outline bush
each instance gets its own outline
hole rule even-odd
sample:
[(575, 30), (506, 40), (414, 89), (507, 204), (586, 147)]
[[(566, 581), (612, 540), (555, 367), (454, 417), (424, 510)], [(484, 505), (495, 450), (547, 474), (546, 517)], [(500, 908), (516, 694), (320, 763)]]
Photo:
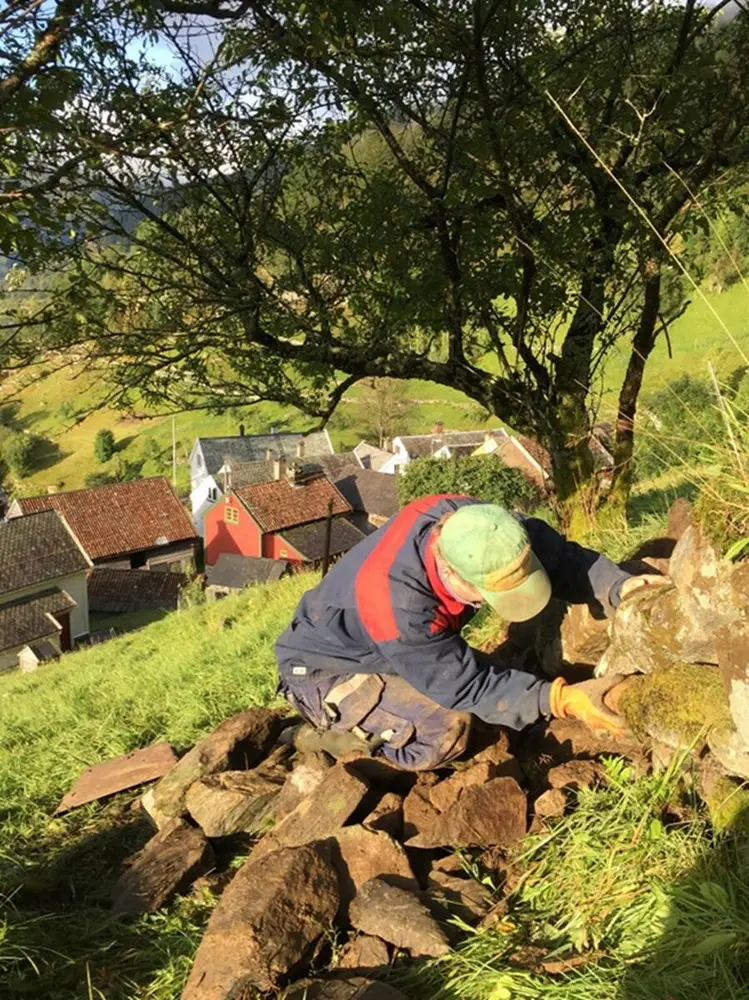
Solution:
[(448, 493), (468, 495), (512, 509), (527, 511), (540, 503), (538, 488), (517, 470), (508, 468), (491, 456), (478, 456), (459, 459), (418, 459), (409, 463), (402, 474), (396, 478), (400, 503), (405, 504), (421, 496), (439, 493)]
[(105, 472), (95, 472), (85, 476), (85, 484), (86, 488), (92, 488), (112, 484), (118, 482), (117, 477)]
[(102, 429), (97, 433), (94, 443), (94, 453), (97, 460), (103, 464), (107, 462), (113, 457), (115, 450), (115, 440), (113, 432), (108, 429)]
[(33, 473), (41, 442), (39, 438), (19, 432), (12, 432), (4, 439), (2, 452), (3, 458), (11, 472), (17, 477), (22, 478)]

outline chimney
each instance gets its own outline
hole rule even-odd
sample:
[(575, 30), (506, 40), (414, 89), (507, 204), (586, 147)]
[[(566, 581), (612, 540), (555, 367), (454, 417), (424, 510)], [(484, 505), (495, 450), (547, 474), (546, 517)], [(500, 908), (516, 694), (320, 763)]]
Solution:
[(296, 462), (292, 461), (288, 465), (286, 469), (286, 476), (287, 480), (292, 487), (297, 485), (298, 470)]
[(274, 459), (273, 464), (274, 476), (274, 480), (281, 480), (286, 474), (287, 469), (285, 456), (282, 455)]
[(273, 458), (273, 453), (271, 449), (270, 448), (266, 448), (265, 453), (265, 460), (270, 462)]
[(442, 434), (444, 431), (444, 424), (440, 421), (436, 421), (433, 426), (431, 432), (433, 434)]
[(239, 425), (239, 436), (244, 438), (245, 434), (245, 426), (242, 422)]
[(297, 443), (296, 450), (296, 456), (300, 459), (304, 457), (305, 447), (305, 442), (303, 438)]
[(277, 425), (273, 424), (270, 428), (270, 432), (272, 435), (276, 435), (277, 431)]

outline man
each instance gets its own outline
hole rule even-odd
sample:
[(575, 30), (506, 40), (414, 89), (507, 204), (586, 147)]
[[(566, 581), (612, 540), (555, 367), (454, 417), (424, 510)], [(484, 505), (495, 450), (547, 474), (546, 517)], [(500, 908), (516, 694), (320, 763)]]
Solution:
[(486, 600), (506, 622), (526, 621), (541, 612), (553, 595), (569, 603), (599, 602), (609, 617), (628, 592), (652, 579), (632, 576), (598, 553), (569, 542), (542, 521), (511, 514), (504, 508), (467, 497), (436, 495), (415, 500), (345, 556), (318, 585), (303, 596), (291, 623), (275, 644), (282, 692), (334, 749), (361, 746), (408, 770), (428, 770), (457, 757), (465, 751), (473, 715), (491, 724), (520, 729), (544, 717), (574, 717), (596, 728), (620, 731), (624, 723), (591, 694), (589, 685), (569, 685), (559, 677), (551, 683), (526, 672), (501, 667), (467, 645), (460, 631)]

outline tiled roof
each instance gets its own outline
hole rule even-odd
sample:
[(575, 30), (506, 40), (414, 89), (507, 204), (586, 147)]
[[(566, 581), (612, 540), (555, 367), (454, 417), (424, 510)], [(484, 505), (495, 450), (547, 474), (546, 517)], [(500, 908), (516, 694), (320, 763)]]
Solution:
[[(250, 485), (272, 481), (274, 477), (274, 460), (266, 460), (254, 462), (242, 462), (231, 460), (230, 465), (230, 473), (227, 478), (229, 488), (237, 488), (241, 486)], [(293, 461), (303, 476), (323, 472), (331, 479), (335, 479), (341, 469), (356, 462), (353, 452), (347, 452), (338, 454), (317, 456), (301, 459), (287, 459), (289, 466)], [(223, 476), (219, 475), (218, 480), (219, 485), (223, 487)]]
[(88, 588), (89, 606), (92, 611), (114, 612), (152, 608), (177, 609), (180, 589), (187, 583), (187, 577), (182, 573), (152, 572), (140, 569), (115, 569), (107, 567), (96, 567), (88, 574)]
[(56, 588), (52, 588), (39, 594), (0, 606), (0, 652), (29, 643), (44, 637), (58, 634), (59, 630), (48, 616), (64, 612), (76, 607), (76, 603), (67, 593)]
[(551, 475), (552, 469), (551, 457), (547, 450), (540, 444), (527, 436), (520, 434), (515, 434), (514, 437), (540, 466), (547, 475)]
[[(326, 527), (326, 521), (322, 520), (289, 529), (280, 533), (280, 537), (288, 543), (309, 561), (316, 561), (324, 558)], [(366, 536), (358, 528), (345, 518), (334, 518), (331, 527), (331, 543), (330, 556), (339, 555), (348, 551)]]
[(215, 565), (208, 567), (206, 573), (206, 585), (211, 586), (216, 586), (234, 589), (241, 589), (252, 584), (271, 582), (278, 580), (288, 568), (288, 561), (257, 557), (247, 557), (232, 553), (221, 553)]
[(360, 465), (364, 468), (379, 471), (392, 457), (392, 453), (373, 445), (365, 441), (361, 441), (354, 449), (354, 454)]
[(323, 474), (308, 479), (299, 485), (292, 485), (287, 478), (238, 488), (233, 492), (265, 532), (273, 532), (327, 517), (329, 500), (333, 500), (333, 515), (351, 512), (351, 506), (334, 485)]
[(82, 571), (89, 568), (89, 563), (61, 518), (53, 510), (26, 517), (19, 517), (0, 524), (0, 594), (6, 594)]
[(430, 457), (441, 448), (445, 446), (466, 447), (472, 445), (474, 449), (483, 444), (488, 431), (449, 431), (437, 434), (400, 436), (399, 439), (411, 458), (422, 457)]
[(44, 510), (56, 510), (63, 516), (92, 560), (106, 558), (155, 548), (183, 540), (193, 540), (197, 538), (192, 521), (166, 479), (162, 477), (154, 477), (92, 488), (22, 499), (18, 502), (23, 514)]
[(333, 454), (333, 449), (327, 433), (323, 431), (304, 434), (299, 432), (221, 437), (208, 437), (198, 438), (196, 442), (202, 452), (203, 457), (208, 474), (215, 476), (226, 462), (253, 462), (266, 460), (266, 451), (270, 450), (274, 456), (296, 457), (298, 443), (303, 442), (305, 455)]
[(527, 454), (518, 446), (518, 442), (512, 436), (499, 441), (496, 454), (508, 468), (517, 469), (538, 486), (542, 488), (545, 482), (545, 477), (542, 471), (535, 462), (530, 460)]
[(396, 480), (394, 476), (351, 465), (342, 471), (336, 481), (336, 486), (351, 505), (354, 510), (388, 518), (395, 514), (399, 508)]

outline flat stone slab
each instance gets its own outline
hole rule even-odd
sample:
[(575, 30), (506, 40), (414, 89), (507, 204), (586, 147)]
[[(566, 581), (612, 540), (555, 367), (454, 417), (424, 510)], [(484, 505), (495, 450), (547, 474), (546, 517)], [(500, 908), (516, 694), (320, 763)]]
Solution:
[(364, 884), (377, 877), (395, 878), (400, 886), (418, 890), (419, 886), (413, 874), (405, 849), (386, 833), (372, 831), (358, 825), (341, 828), (335, 836), (340, 854), (339, 864), (342, 900), (345, 905), (355, 897)]
[(326, 772), (321, 783), (290, 813), (271, 831), (260, 840), (252, 851), (251, 860), (255, 860), (282, 847), (295, 847), (336, 836), (361, 803), (369, 788), (369, 783), (346, 764), (340, 762)]
[(113, 892), (112, 911), (117, 916), (133, 916), (155, 911), (165, 904), (176, 894), (184, 890), (213, 864), (213, 853), (202, 831), (181, 820), (173, 819), (148, 842), (119, 880)]
[(163, 742), (93, 766), (82, 773), (68, 793), (63, 798), (55, 811), (56, 816), (83, 805), (161, 778), (177, 763), (177, 757), (170, 743)]
[(317, 941), (330, 930), (339, 908), (338, 879), (328, 844), (318, 843), (295, 848), (284, 848), (264, 857), (258, 862), (248, 860), (225, 890), (211, 916), (181, 1000), (236, 1000), (275, 990), (290, 972), (297, 969), (310, 957)]
[(447, 953), (450, 949), (447, 937), (427, 909), (413, 893), (392, 885), (376, 877), (363, 885), (350, 907), (350, 919), (353, 926), (366, 934), (378, 937), (400, 949), (409, 950), (413, 956), (426, 957), (439, 957)]
[(479, 847), (508, 846), (520, 840), (527, 833), (527, 797), (515, 779), (508, 777), (493, 778), (485, 784), (463, 788), (457, 800), (446, 813), (440, 814), (435, 824), (407, 842), (407, 846), (423, 848), (446, 847)]

